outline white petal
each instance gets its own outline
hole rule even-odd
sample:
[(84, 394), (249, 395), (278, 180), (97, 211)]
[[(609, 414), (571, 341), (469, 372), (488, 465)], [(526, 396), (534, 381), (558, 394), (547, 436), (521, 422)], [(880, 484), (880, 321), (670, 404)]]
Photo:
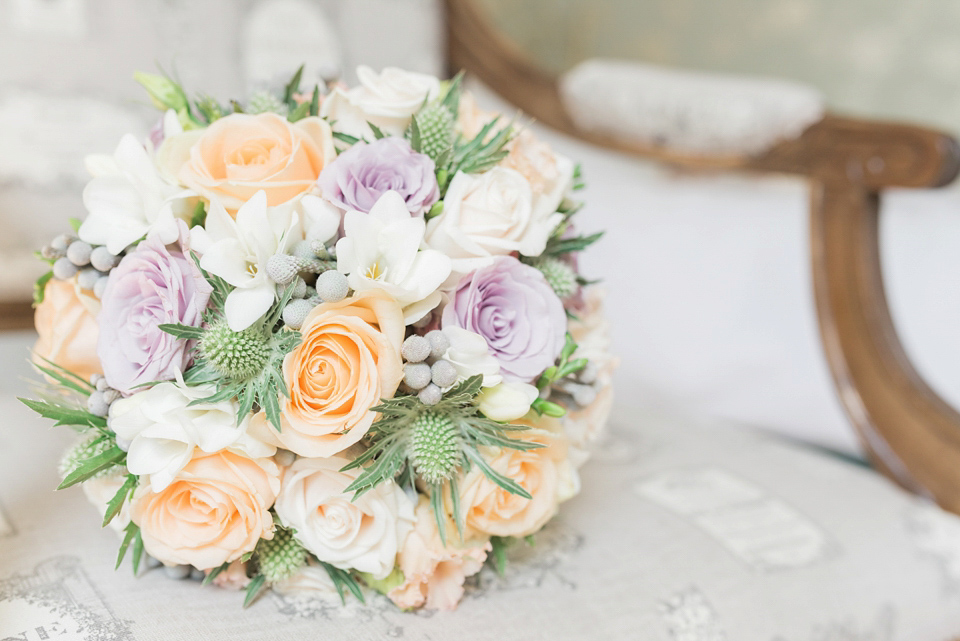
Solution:
[(235, 289), (227, 297), (224, 309), (229, 328), (234, 331), (241, 331), (251, 325), (268, 311), (275, 299), (275, 288), (272, 283), (268, 282), (259, 287), (248, 289)]

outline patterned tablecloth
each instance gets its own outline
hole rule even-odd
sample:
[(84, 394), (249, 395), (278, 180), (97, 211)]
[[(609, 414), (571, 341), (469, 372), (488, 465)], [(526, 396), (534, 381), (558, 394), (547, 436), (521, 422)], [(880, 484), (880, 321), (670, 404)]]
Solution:
[(179, 639), (286, 639), (525, 640), (638, 639), (654, 641), (869, 641), (943, 639), (960, 634), (960, 521), (901, 492), (868, 470), (751, 431), (704, 429), (688, 422), (649, 417), (620, 417), (583, 472), (583, 490), (537, 538), (534, 546), (515, 545), (505, 575), (485, 569), (474, 581), (456, 613), (402, 613), (377, 594), (344, 606), (328, 596), (263, 596), (248, 609), (241, 609), (242, 594), (167, 578), (160, 568), (133, 576), (128, 563), (114, 572), (118, 540), (113, 530), (101, 530), (95, 513), (77, 488), (56, 493), (56, 461), (72, 434), (35, 417), (13, 397), (27, 389), (19, 377), (30, 375), (23, 359), (30, 335), (0, 338), (0, 361), (3, 365), (0, 403), (0, 639), (23, 641), (49, 639), (144, 641)]

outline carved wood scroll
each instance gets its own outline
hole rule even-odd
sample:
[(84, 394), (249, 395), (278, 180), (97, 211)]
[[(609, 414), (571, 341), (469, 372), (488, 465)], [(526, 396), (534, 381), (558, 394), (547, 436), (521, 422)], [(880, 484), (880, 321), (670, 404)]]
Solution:
[(807, 177), (811, 190), (811, 249), (816, 302), (824, 348), (841, 401), (876, 467), (910, 490), (931, 496), (946, 508), (960, 514), (960, 415), (933, 391), (912, 366), (895, 332), (883, 287), (878, 240), (879, 195), (887, 187), (924, 188), (944, 186), (960, 173), (960, 147), (951, 136), (920, 127), (873, 122), (830, 115), (807, 129), (799, 138), (780, 143), (760, 156), (699, 156), (676, 153), (669, 149), (641, 146), (578, 130), (562, 105), (557, 79), (543, 73), (487, 25), (468, 0), (447, 0), (449, 54), (452, 68), (467, 70), (532, 117), (560, 131), (600, 145), (690, 169), (734, 170), (787, 173)]

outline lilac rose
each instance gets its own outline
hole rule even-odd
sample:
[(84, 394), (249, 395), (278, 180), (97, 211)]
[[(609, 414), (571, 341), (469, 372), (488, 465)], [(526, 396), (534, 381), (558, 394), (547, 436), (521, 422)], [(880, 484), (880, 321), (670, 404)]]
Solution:
[(133, 393), (137, 386), (147, 382), (172, 379), (189, 365), (191, 342), (178, 339), (158, 328), (159, 324), (170, 323), (199, 327), (212, 290), (192, 259), (180, 250), (165, 246), (155, 235), (151, 235), (124, 258), (111, 272), (102, 297), (102, 305), (99, 317), (100, 331), (97, 349), (107, 384), (125, 394)]
[(567, 322), (563, 305), (540, 271), (523, 263), (511, 256), (496, 257), (492, 264), (477, 270), (461, 279), (442, 315), (442, 327), (457, 326), (479, 334), (486, 340), (489, 350), (499, 363), (501, 376), (507, 381), (530, 382), (554, 362), (564, 346)]
[(435, 164), (428, 156), (414, 152), (407, 140), (396, 137), (386, 137), (371, 143), (360, 142), (341, 154), (321, 172), (318, 181), (322, 196), (327, 200), (342, 209), (359, 211), (367, 213), (385, 192), (392, 190), (398, 192), (403, 198), (411, 215), (421, 215), (439, 199), (439, 191), (435, 174)]

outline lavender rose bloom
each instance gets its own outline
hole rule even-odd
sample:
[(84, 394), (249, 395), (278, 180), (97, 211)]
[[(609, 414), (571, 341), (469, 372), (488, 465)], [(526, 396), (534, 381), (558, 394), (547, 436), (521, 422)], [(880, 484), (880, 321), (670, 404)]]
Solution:
[(341, 154), (321, 172), (318, 181), (322, 196), (330, 202), (345, 210), (354, 210), (367, 213), (385, 192), (392, 190), (398, 192), (403, 198), (411, 215), (421, 215), (439, 199), (439, 191), (435, 175), (435, 164), (428, 156), (414, 152), (406, 140), (396, 137), (386, 137), (369, 144), (361, 142)]
[(99, 316), (100, 330), (97, 349), (106, 381), (112, 387), (126, 394), (132, 393), (137, 385), (154, 381), (172, 379), (189, 365), (191, 343), (174, 337), (158, 328), (159, 324), (170, 323), (199, 326), (212, 290), (193, 261), (181, 251), (168, 249), (156, 236), (151, 235), (132, 252), (126, 255), (111, 273), (102, 297), (102, 308)]
[(508, 381), (530, 382), (554, 362), (564, 346), (567, 323), (563, 305), (539, 270), (524, 264), (512, 256), (496, 257), (492, 264), (477, 270), (461, 279), (442, 315), (442, 327), (454, 325), (474, 332), (484, 337), (493, 356), (498, 360), (503, 378)]

